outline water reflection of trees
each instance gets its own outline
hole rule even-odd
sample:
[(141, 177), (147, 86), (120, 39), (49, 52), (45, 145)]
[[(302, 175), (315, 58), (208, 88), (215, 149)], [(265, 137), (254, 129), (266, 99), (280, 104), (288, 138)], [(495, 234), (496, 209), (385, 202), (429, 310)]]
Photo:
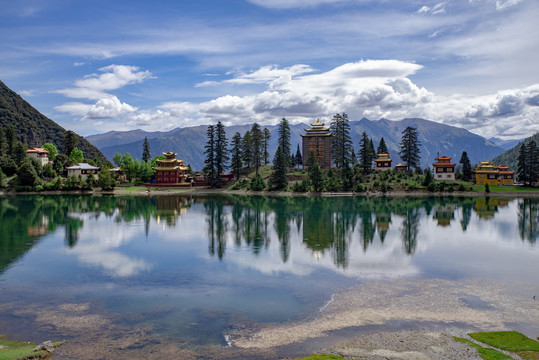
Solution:
[[(65, 246), (76, 247), (80, 232), (87, 218), (109, 218), (118, 223), (143, 222), (147, 236), (152, 223), (180, 232), (179, 222), (194, 203), (202, 206), (207, 232), (209, 255), (224, 259), (227, 244), (245, 247), (255, 254), (269, 248), (271, 239), (278, 242), (281, 261), (288, 262), (293, 239), (299, 238), (303, 247), (310, 250), (314, 259), (329, 255), (336, 266), (346, 268), (353, 244), (365, 253), (376, 243), (383, 247), (387, 235), (395, 225), (395, 235), (400, 234), (403, 250), (407, 255), (416, 252), (421, 218), (430, 217), (440, 226), (449, 227), (455, 222), (463, 231), (467, 231), (474, 212), (479, 220), (491, 220), (501, 208), (509, 204), (508, 200), (496, 198), (441, 198), (437, 199), (423, 198), (402, 199), (355, 197), (273, 197), (251, 196), (207, 196), (195, 197), (187, 196), (129, 197), (73, 195), (69, 196), (20, 196), (0, 198), (0, 272), (16, 261), (38, 242), (41, 237), (63, 227)], [(539, 199), (521, 199), (517, 205), (519, 233), (522, 240), (534, 245), (539, 237)]]
[(521, 239), (530, 243), (534, 245), (539, 237), (539, 199), (521, 199), (518, 205), (518, 212), (519, 234)]

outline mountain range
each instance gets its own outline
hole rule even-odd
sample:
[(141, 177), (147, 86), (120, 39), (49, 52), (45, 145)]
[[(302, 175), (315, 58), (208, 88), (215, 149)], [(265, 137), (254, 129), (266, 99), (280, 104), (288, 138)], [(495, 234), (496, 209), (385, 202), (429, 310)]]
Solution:
[[(463, 129), (419, 118), (404, 119), (399, 121), (393, 121), (385, 119), (374, 121), (365, 118), (358, 121), (350, 121), (350, 133), (356, 154), (359, 150), (359, 142), (362, 132), (366, 131), (376, 147), (383, 136), (394, 164), (401, 162), (398, 152), (403, 130), (409, 126), (417, 129), (420, 145), (421, 168), (429, 167), (438, 155), (452, 157), (454, 162), (458, 162), (464, 150), (473, 164), (485, 160), (489, 160), (504, 152), (503, 148), (480, 136)], [(206, 133), (207, 126), (201, 125), (192, 127), (177, 128), (167, 132), (147, 132), (142, 130), (122, 131), (115, 131), (88, 136), (88, 140), (102, 151), (109, 160), (117, 153), (123, 154), (128, 152), (135, 158), (141, 159), (144, 137), (148, 138), (152, 157), (168, 151), (177, 152), (179, 158), (196, 170), (202, 169), (204, 165), (204, 147), (207, 141)], [(305, 133), (305, 128), (309, 128), (310, 124), (296, 124), (291, 126), (291, 135), (292, 151), (296, 153), (297, 145), (301, 143), (301, 134)], [(264, 126), (270, 131), (271, 137), (269, 151), (272, 158), (277, 147), (278, 125)], [(236, 131), (243, 135), (253, 124), (226, 126), (225, 128), (229, 142)]]
[[(16, 93), (7, 87), (4, 83), (0, 81), (0, 126), (5, 132), (10, 125), (14, 126), (15, 132), (18, 140), (29, 146), (41, 146), (45, 143), (51, 143), (55, 145), (60, 152), (62, 152), (63, 146), (63, 141), (66, 130), (56, 123), (42, 114)], [(102, 161), (106, 160), (104, 155), (93, 145), (81, 136), (77, 135), (79, 140), (77, 147), (82, 150), (86, 159), (98, 159)]]

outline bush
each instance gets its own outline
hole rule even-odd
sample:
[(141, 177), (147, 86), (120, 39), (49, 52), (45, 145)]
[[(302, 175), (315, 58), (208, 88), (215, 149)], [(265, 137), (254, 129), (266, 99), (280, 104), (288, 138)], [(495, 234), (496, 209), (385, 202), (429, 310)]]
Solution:
[(437, 189), (436, 183), (432, 182), (428, 184), (427, 189), (427, 190), (431, 192), (435, 192)]
[(112, 190), (116, 187), (117, 183), (112, 173), (107, 169), (103, 169), (99, 172), (98, 176), (97, 185), (104, 191), (108, 191)]
[(489, 184), (486, 184), (485, 187), (485, 191), (486, 193), (490, 193), (490, 188)]
[(239, 189), (247, 188), (249, 186), (249, 182), (245, 179), (242, 180), (233, 185), (232, 190), (241, 190)]
[(355, 187), (355, 191), (358, 192), (362, 192), (366, 191), (366, 188), (364, 184), (360, 183), (358, 183)]
[(458, 189), (458, 191), (464, 191), (466, 190), (463, 184), (461, 184), (463, 183), (459, 184)]
[(249, 186), (250, 190), (255, 191), (261, 191), (265, 189), (266, 187), (266, 185), (264, 181), (260, 175), (258, 173), (251, 181)]

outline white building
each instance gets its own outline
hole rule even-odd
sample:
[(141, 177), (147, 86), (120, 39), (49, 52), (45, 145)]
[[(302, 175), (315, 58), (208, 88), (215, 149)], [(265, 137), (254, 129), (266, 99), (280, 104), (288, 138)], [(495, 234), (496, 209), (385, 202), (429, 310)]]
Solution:
[(91, 165), (87, 163), (79, 163), (79, 164), (69, 167), (66, 168), (67, 172), (67, 175), (70, 176), (74, 175), (77, 177), (81, 174), (82, 178), (86, 179), (91, 172), (96, 178), (100, 168)]
[(39, 161), (40, 161), (41, 165), (44, 166), (49, 163), (49, 159), (48, 157), (49, 153), (46, 149), (42, 148), (37, 148), (33, 147), (26, 150), (27, 155), (31, 157), (35, 158)]

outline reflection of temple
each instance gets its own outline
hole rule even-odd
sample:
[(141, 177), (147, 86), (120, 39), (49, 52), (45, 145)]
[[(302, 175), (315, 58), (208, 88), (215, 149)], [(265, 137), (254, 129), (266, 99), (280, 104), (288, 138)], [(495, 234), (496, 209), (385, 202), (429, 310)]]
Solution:
[(158, 224), (162, 221), (166, 222), (167, 225), (171, 226), (175, 226), (178, 220), (182, 215), (186, 213), (190, 203), (190, 199), (186, 197), (172, 196), (160, 196), (155, 199), (156, 202), (155, 217)]
[(333, 138), (330, 129), (326, 127), (317, 119), (315, 123), (311, 124), (311, 128), (305, 130), (307, 134), (302, 134), (303, 166), (305, 169), (308, 165), (308, 160), (312, 152), (315, 155), (321, 168), (332, 168), (332, 144)]
[(33, 225), (28, 227), (27, 231), (29, 236), (41, 236), (46, 234), (49, 228), (49, 220), (48, 216), (44, 215), (41, 215), (41, 220), (39, 225)]
[(491, 198), (480, 198), (475, 201), (474, 209), (480, 218), (486, 220), (493, 218), (499, 207), (504, 207), (508, 205), (509, 201), (505, 199)]
[(434, 213), (433, 218), (437, 220), (437, 225), (442, 227), (449, 226), (452, 219), (453, 220), (454, 218), (455, 204), (447, 204), (445, 205), (436, 205), (434, 208)]
[(376, 213), (376, 227), (380, 237), (381, 242), (383, 243), (386, 235), (389, 229), (391, 222), (391, 213), (389, 212), (382, 212), (380, 213)]

